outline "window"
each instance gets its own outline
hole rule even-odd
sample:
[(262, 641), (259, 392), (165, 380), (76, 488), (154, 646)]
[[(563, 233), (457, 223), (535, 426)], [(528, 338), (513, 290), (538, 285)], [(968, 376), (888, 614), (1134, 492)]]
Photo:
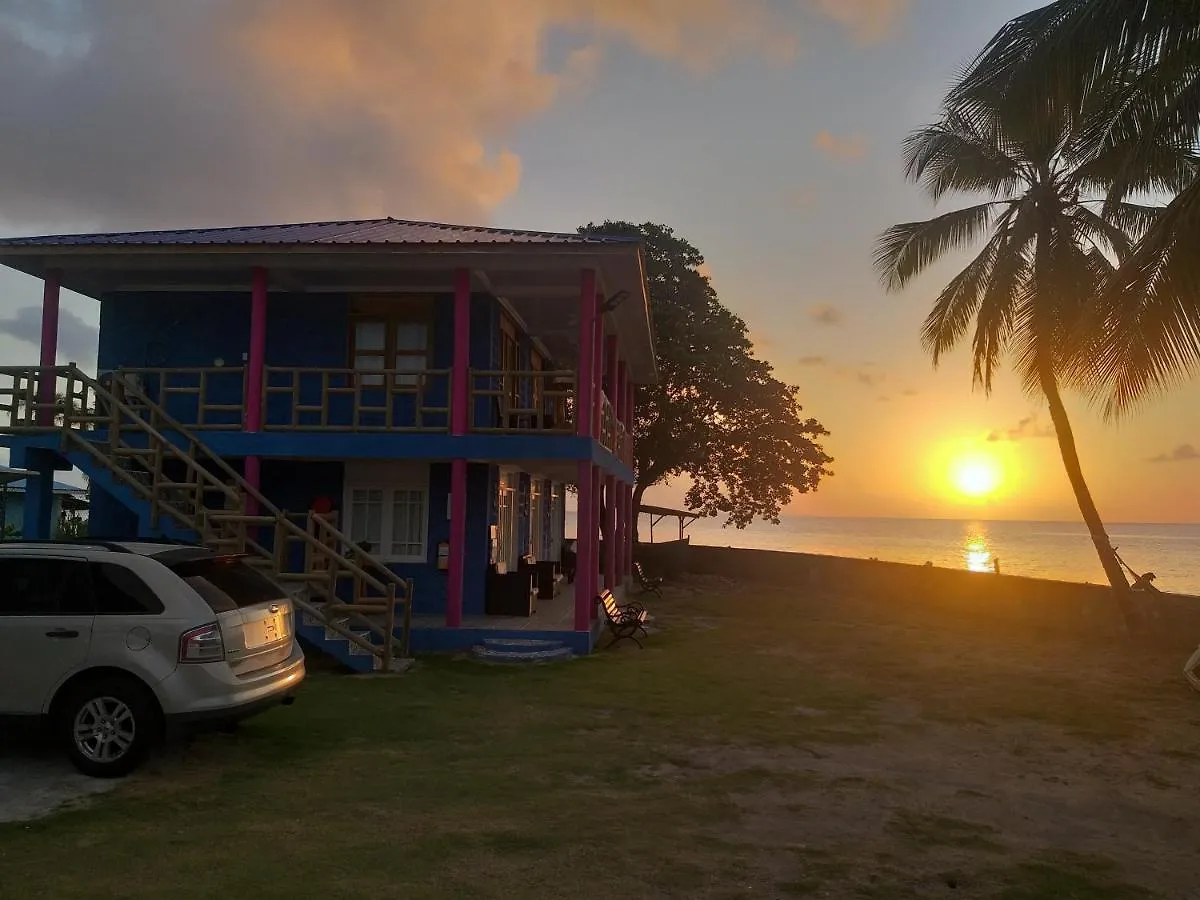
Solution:
[[(352, 367), (359, 372), (381, 372), (392, 369), (397, 372), (394, 383), (398, 385), (418, 385), (419, 373), (429, 368), (430, 342), (430, 328), (425, 312), (411, 307), (389, 310), (386, 306), (373, 305), (370, 312), (356, 312), (353, 326), (351, 355)], [(384, 386), (385, 375), (362, 375), (360, 381), (365, 386)]]
[(59, 558), (27, 558), (0, 558), (0, 617), (15, 616), (91, 615), (93, 611), (92, 595), (87, 563), (81, 560), (67, 560)]
[(262, 604), (279, 602), (283, 597), (284, 591), (268, 578), (235, 557), (212, 557), (181, 562), (170, 566), (171, 570), (180, 577), (201, 596), (215, 613), (221, 613)]
[(95, 596), (95, 610), (98, 615), (147, 614), (160, 614), (165, 609), (158, 597), (142, 580), (139, 576), (126, 567), (110, 563), (96, 563), (91, 565), (92, 585)]
[(428, 467), (386, 463), (366, 463), (347, 468), (346, 500), (344, 506), (348, 514), (347, 533), (354, 542), (364, 544), (368, 552), (390, 562), (423, 562), (426, 558), (428, 514)]

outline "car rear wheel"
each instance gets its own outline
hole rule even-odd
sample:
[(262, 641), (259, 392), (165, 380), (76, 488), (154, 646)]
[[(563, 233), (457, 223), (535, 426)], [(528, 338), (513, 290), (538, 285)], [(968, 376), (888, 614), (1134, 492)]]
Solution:
[(58, 722), (60, 737), (73, 764), (82, 772), (93, 777), (112, 778), (128, 774), (144, 760), (157, 736), (159, 716), (156, 705), (143, 686), (129, 679), (106, 677), (81, 686), (71, 692), (60, 708)]

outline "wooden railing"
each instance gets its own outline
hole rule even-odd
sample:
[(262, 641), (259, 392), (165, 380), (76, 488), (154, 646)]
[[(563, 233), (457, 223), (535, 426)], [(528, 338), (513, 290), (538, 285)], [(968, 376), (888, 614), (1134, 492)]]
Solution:
[(470, 431), (478, 433), (520, 433), (535, 431), (569, 434), (575, 431), (573, 415), (574, 399), (574, 372), (568, 370), (540, 371), (470, 370)]
[(245, 404), (245, 369), (238, 367), (170, 368), (122, 368), (117, 371), (123, 382), (136, 384), (145, 395), (180, 419), (188, 422), (191, 428), (201, 430), (221, 429), (238, 430), (244, 426)]
[(264, 374), (264, 430), (301, 430), (369, 432), (446, 432), (450, 424), (450, 370), (394, 371), (367, 372), (344, 369), (266, 367)]
[[(208, 449), (192, 432), (146, 394), (139, 383), (114, 374), (106, 385), (69, 366), (0, 368), (0, 431), (11, 433), (61, 433), (64, 450), (82, 450), (150, 505), (150, 522), (157, 527), (164, 514), (183, 530), (194, 531), (205, 545), (227, 552), (246, 553), (280, 581), (302, 581), (326, 601), (321, 607), (303, 598), (292, 598), (298, 607), (322, 620), (325, 625), (380, 658), (386, 671), (395, 653), (407, 655), (413, 584), (358, 547), (326, 520), (310, 512), (302, 526), (278, 508), (223, 459)], [(353, 619), (385, 639), (381, 647), (360, 638), (342, 624), (343, 619)], [(305, 548), (305, 562), (298, 573), (290, 563), (290, 548), (298, 544)], [(405, 604), (403, 638), (394, 637), (396, 603)], [(349, 578), (352, 584), (350, 604), (343, 601), (338, 585)], [(246, 514), (247, 498), (255, 501), (260, 513)], [(262, 539), (264, 531), (273, 534), (269, 547)]]

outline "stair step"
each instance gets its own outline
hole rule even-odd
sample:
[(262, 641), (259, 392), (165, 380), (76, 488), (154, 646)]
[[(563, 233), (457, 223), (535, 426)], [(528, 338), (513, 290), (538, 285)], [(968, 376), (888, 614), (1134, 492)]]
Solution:
[(482, 645), (488, 649), (498, 651), (507, 651), (526, 652), (556, 650), (566, 645), (561, 641), (538, 639), (508, 638), (490, 638), (482, 640)]
[(541, 663), (569, 660), (574, 657), (572, 651), (565, 646), (549, 649), (518, 650), (520, 649), (499, 650), (480, 644), (472, 648), (472, 656), (478, 660), (494, 663), (520, 664)]

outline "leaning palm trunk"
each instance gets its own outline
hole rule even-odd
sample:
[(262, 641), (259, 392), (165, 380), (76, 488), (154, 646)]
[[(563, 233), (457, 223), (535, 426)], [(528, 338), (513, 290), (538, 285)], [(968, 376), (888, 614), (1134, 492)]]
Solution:
[(1049, 367), (1043, 367), (1040, 374), (1041, 390), (1046, 398), (1065, 470), (1083, 519), (1086, 525), (1127, 627), (1131, 632), (1137, 628), (1138, 618), (1128, 581), (1117, 557), (1084, 476), (1069, 418), (1060, 394), (1057, 380)]

